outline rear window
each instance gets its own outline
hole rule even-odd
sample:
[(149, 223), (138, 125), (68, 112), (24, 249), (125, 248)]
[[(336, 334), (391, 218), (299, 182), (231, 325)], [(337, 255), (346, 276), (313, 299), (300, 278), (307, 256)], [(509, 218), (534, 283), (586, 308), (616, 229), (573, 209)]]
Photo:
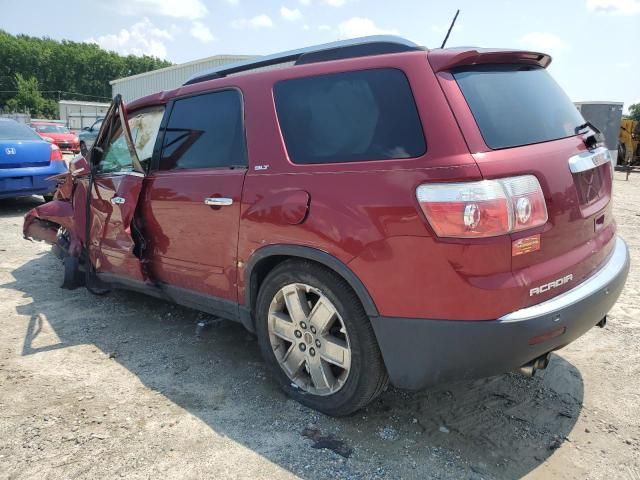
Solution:
[(455, 71), (454, 76), (472, 112), (487, 146), (493, 149), (498, 149), (550, 141), (575, 135), (575, 128), (585, 121), (568, 97), (544, 68), (518, 65), (476, 67)]
[(70, 132), (65, 126), (57, 125), (34, 125), (34, 127), (38, 132), (43, 133), (59, 133), (63, 134), (66, 133), (70, 133)]
[(407, 79), (402, 71), (395, 69), (372, 69), (368, 70), (317, 76), (281, 81), (275, 85), (274, 96), (280, 125), (289, 156), (295, 164), (312, 164), (410, 158), (425, 154), (426, 145), (415, 102)]
[(20, 123), (12, 121), (0, 121), (0, 140), (17, 141), (28, 141), (37, 140), (42, 141), (42, 138), (35, 133), (30, 127)]

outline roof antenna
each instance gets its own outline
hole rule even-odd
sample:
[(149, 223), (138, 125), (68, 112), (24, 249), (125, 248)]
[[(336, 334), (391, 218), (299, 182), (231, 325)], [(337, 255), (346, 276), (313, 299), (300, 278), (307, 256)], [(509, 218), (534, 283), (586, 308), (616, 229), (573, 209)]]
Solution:
[(445, 37), (440, 48), (444, 48), (447, 41), (451, 32), (453, 27), (454, 27), (456, 20), (459, 14), (460, 10), (458, 8)]

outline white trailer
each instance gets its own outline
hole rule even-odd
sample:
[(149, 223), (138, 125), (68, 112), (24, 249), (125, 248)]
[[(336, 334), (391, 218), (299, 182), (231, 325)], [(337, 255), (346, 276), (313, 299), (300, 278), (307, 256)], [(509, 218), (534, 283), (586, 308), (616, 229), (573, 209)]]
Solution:
[(603, 133), (606, 145), (611, 155), (614, 166), (617, 164), (618, 150), (618, 142), (623, 106), (623, 102), (603, 101), (586, 101), (582, 102), (574, 102), (577, 108), (585, 119), (590, 122), (595, 126)]

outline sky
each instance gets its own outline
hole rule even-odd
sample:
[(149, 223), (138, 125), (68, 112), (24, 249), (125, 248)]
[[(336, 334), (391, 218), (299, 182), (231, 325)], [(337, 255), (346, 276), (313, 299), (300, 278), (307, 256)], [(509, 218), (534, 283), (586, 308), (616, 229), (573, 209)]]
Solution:
[(239, 54), (260, 55), (348, 38), (376, 34), (397, 34), (430, 48), (439, 47), (456, 8), (462, 11), (447, 45), (530, 49), (551, 54), (553, 58), (549, 71), (574, 101), (622, 101), (627, 105), (640, 102), (640, 0), (459, 0), (455, 2), (423, 0), (68, 0), (55, 2), (40, 0), (0, 0), (0, 28), (11, 33), (94, 42), (106, 49), (125, 54), (148, 54), (179, 63), (219, 54)]

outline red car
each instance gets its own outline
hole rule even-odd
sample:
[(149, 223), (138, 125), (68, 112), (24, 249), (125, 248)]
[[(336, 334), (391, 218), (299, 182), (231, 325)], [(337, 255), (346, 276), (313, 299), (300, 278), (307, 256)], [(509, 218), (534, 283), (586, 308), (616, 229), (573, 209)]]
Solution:
[(66, 126), (53, 122), (33, 121), (30, 126), (44, 139), (58, 146), (61, 151), (80, 153), (80, 142), (78, 136), (70, 131)]
[[(398, 37), (370, 37), (289, 52), (204, 72), (175, 90), (144, 97), (126, 106), (116, 97), (87, 160), (79, 156), (53, 202), (26, 214), (24, 236), (51, 242), (64, 259), (66, 288), (84, 283), (95, 294), (112, 288), (131, 289), (237, 321), (257, 334), (261, 350), (278, 383), (293, 399), (331, 415), (348, 415), (372, 401), (390, 381), (399, 388), (418, 389), (455, 379), (472, 379), (517, 370), (529, 375), (548, 364), (549, 354), (571, 342), (596, 325), (602, 326), (624, 285), (630, 264), (626, 244), (617, 234), (611, 206), (612, 164), (599, 134), (582, 117), (546, 70), (551, 57), (537, 52), (462, 48), (428, 50)], [(279, 69), (259, 68), (284, 63)]]

